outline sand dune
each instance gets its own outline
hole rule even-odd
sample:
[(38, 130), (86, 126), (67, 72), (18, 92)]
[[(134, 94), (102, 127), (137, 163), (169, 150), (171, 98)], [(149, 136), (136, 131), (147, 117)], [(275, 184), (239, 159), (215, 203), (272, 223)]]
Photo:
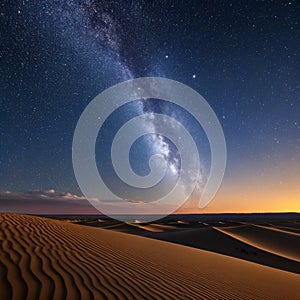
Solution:
[[(160, 233), (153, 232), (149, 233), (144, 232), (144, 236), (179, 244), (227, 255), (258, 263), (276, 268), (293, 272), (300, 274), (300, 263), (292, 259), (291, 256), (281, 255), (282, 254), (292, 253), (296, 255), (297, 249), (297, 245), (299, 245), (299, 237), (295, 239), (291, 238), (288, 244), (282, 239), (278, 238), (276, 234), (271, 236), (266, 237), (266, 241), (265, 244), (269, 243), (269, 247), (262, 247), (263, 239), (266, 236), (261, 236), (260, 233), (257, 233), (256, 239), (261, 241), (260, 245), (250, 241), (243, 236), (247, 233), (243, 231), (244, 226), (226, 227), (208, 227), (196, 228), (191, 227), (179, 229), (176, 231), (167, 231)], [(237, 231), (239, 227), (241, 231), (240, 237), (229, 232), (229, 230), (235, 231), (235, 227)], [(281, 247), (282, 252), (276, 251), (276, 246)]]
[(300, 234), (295, 233), (280, 229), (270, 227), (255, 225), (249, 224), (251, 225), (242, 225), (240, 226), (217, 228), (221, 231), (233, 237), (250, 245), (281, 256), (300, 262)]
[(300, 275), (267, 267), (214, 253), (146, 238), (113, 231), (73, 224), (67, 222), (22, 215), (2, 214), (0, 218), (0, 240), (1, 244), (0, 261), (0, 283), (1, 299), (156, 299), (296, 299), (300, 292)]
[(291, 224), (291, 222), (290, 221), (287, 225), (285, 222), (282, 222), (278, 224), (271, 224), (273, 223), (267, 224), (267, 225), (272, 228), (277, 228), (286, 231), (294, 233), (296, 233), (300, 234), (300, 223), (295, 222)]
[(143, 230), (153, 232), (165, 232), (163, 231), (167, 230), (171, 231), (169, 230), (175, 229), (176, 231), (176, 228), (177, 227), (168, 225), (154, 224), (142, 224), (144, 225), (138, 224), (130, 224), (130, 225)]

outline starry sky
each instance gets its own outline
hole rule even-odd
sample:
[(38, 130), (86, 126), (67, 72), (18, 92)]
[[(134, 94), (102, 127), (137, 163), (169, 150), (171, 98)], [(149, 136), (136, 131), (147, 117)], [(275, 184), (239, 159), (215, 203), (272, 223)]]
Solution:
[[(300, 187), (299, 183), (300, 161), (300, 70), (299, 51), (300, 29), (299, 25), (300, 3), (296, 1), (95, 1), (89, 0), (57, 1), (15, 1), (3, 0), (0, 5), (0, 196), (3, 200), (0, 210), (9, 209), (13, 199), (22, 199), (24, 204), (34, 194), (34, 206), (41, 206), (44, 197), (66, 200), (82, 200), (82, 195), (75, 178), (72, 165), (72, 140), (76, 124), (83, 110), (94, 97), (110, 86), (129, 79), (148, 76), (166, 77), (183, 83), (193, 88), (205, 98), (214, 110), (223, 128), (227, 145), (227, 167), (223, 183), (214, 201), (201, 212), (300, 211)], [(116, 121), (122, 122), (135, 115), (147, 112), (173, 113), (193, 133), (202, 156), (204, 178), (210, 167), (208, 145), (201, 128), (181, 112), (149, 98), (149, 101), (139, 101), (115, 114), (108, 123), (105, 137), (99, 140), (100, 148), (116, 129), (109, 130)], [(136, 172), (142, 175), (147, 173), (147, 165), (139, 155), (142, 146), (148, 157), (153, 151), (162, 151), (173, 169), (180, 168), (177, 155), (171, 142), (159, 136), (152, 136), (133, 149), (131, 160)], [(197, 212), (193, 198), (180, 211), (187, 212)]]

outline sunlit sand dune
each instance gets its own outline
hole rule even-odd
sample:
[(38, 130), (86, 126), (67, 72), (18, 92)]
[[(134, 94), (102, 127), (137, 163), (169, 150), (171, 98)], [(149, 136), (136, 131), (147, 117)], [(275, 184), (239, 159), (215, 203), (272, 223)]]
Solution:
[(288, 258), (293, 260), (300, 261), (300, 234), (295, 233), (280, 229), (270, 227), (254, 225), (243, 225), (239, 226), (219, 228), (217, 229), (253, 246), (275, 254)]
[(269, 226), (273, 228), (275, 228), (290, 232), (295, 233), (296, 233), (300, 234), (300, 222), (295, 222), (291, 224), (291, 222), (290, 221), (287, 225), (285, 222), (282, 222), (278, 224), (266, 224)]
[[(211, 227), (209, 226), (201, 228), (183, 228), (176, 231), (154, 232), (144, 233), (144, 236), (201, 249), (243, 259), (249, 261), (255, 262), (276, 268), (293, 272), (300, 273), (300, 262), (291, 259), (296, 257), (299, 252), (300, 247), (298, 247), (300, 239), (298, 236), (283, 238), (281, 236), (277, 237), (277, 232), (272, 232), (269, 236), (263, 231), (264, 235), (260, 232), (256, 232), (257, 235), (254, 234), (253, 239), (256, 239), (257, 243), (251, 241), (245, 237), (247, 232), (244, 225), (232, 227)], [(240, 231), (240, 234), (234, 234), (229, 231)], [(282, 251), (275, 251), (280, 248)]]
[(67, 222), (22, 215), (2, 214), (0, 218), (0, 240), (1, 244), (0, 261), (0, 283), (1, 299), (118, 299), (297, 299), (300, 292), (300, 276), (296, 274), (271, 268), (222, 255), (165, 242), (108, 230), (73, 224)]

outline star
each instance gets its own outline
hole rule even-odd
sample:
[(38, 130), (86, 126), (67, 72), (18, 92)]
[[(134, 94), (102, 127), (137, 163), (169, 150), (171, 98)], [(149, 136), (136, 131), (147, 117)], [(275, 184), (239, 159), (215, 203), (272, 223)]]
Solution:
[[(215, 111), (224, 130), (226, 142), (231, 158), (229, 165), (233, 173), (243, 160), (249, 168), (250, 181), (255, 166), (267, 163), (271, 165), (282, 164), (289, 171), (288, 158), (298, 159), (300, 146), (298, 134), (300, 128), (298, 95), (300, 90), (296, 68), (299, 55), (296, 29), (300, 23), (295, 19), (296, 1), (288, 0), (281, 5), (270, 2), (265, 12), (255, 1), (225, 5), (221, 2), (212, 7), (204, 1), (191, 1), (189, 6), (182, 4), (160, 6), (159, 1), (150, 2), (137, 0), (131, 5), (118, 1), (68, 1), (68, 6), (60, 1), (47, 0), (34, 4), (26, 0), (20, 0), (18, 7), (2, 1), (0, 5), (0, 57), (5, 58), (0, 61), (0, 103), (5, 103), (1, 112), (1, 139), (6, 141), (5, 158), (0, 155), (1, 170), (7, 170), (0, 173), (0, 190), (6, 187), (23, 190), (50, 186), (75, 193), (79, 190), (71, 165), (72, 139), (76, 123), (86, 106), (96, 95), (117, 83), (140, 77), (164, 77), (181, 82), (193, 88), (203, 96)], [(114, 115), (104, 131), (99, 132), (99, 149), (107, 152), (110, 159), (109, 144), (117, 127), (137, 115), (156, 113), (169, 115), (184, 125), (194, 138), (200, 154), (204, 169), (209, 169), (210, 156), (209, 145), (203, 146), (205, 139), (192, 115), (162, 101), (141, 98)], [(168, 164), (168, 176), (181, 171), (180, 156), (171, 140), (158, 135), (160, 131), (155, 118), (149, 117), (144, 125), (148, 131), (158, 133), (143, 138), (132, 147), (131, 160), (133, 168), (142, 174), (148, 174), (148, 155), (161, 154)], [(96, 159), (100, 166), (107, 164), (100, 154)], [(26, 156), (22, 157), (22, 149), (26, 149)], [(166, 121), (165, 127), (172, 131)], [(104, 150), (100, 147), (103, 140)], [(197, 12), (206, 11), (205, 15)], [(279, 20), (286, 20), (282, 25)], [(58, 163), (65, 160), (66, 164)], [(253, 146), (249, 147), (250, 140)]]

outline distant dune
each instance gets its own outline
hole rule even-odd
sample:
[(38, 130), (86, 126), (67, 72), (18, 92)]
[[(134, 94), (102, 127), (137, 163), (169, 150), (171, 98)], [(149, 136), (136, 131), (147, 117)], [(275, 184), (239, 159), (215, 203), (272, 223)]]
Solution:
[[(37, 217), (9, 214), (0, 214), (0, 240), (1, 244), (0, 261), (0, 286), (1, 300), (12, 299), (130, 299), (298, 299), (300, 292), (300, 275), (260, 265), (235, 258), (188, 247), (105, 229), (84, 226), (62, 221), (53, 220)], [(166, 228), (163, 226), (150, 226), (151, 232), (158, 233)], [(229, 233), (237, 235), (237, 231)], [(172, 230), (172, 225), (166, 229)]]
[(300, 233), (297, 233), (272, 227), (263, 226), (255, 225), (250, 225), (245, 225), (231, 227), (219, 228), (217, 229), (237, 239), (256, 247), (277, 255), (300, 262)]
[[(156, 239), (193, 247), (198, 249), (207, 250), (217, 253), (224, 254), (249, 261), (256, 262), (268, 266), (300, 274), (299, 250), (300, 248), (300, 235), (295, 233), (285, 232), (271, 228), (266, 228), (254, 225), (242, 225), (228, 226), (224, 223), (223, 227), (212, 226), (198, 227), (193, 224), (187, 224), (183, 226), (178, 226), (174, 229), (170, 229), (158, 232), (148, 230), (145, 232), (146, 226), (143, 227), (145, 233), (137, 233), (136, 229), (127, 229), (128, 233), (138, 234)], [(117, 226), (111, 229), (117, 230)]]

